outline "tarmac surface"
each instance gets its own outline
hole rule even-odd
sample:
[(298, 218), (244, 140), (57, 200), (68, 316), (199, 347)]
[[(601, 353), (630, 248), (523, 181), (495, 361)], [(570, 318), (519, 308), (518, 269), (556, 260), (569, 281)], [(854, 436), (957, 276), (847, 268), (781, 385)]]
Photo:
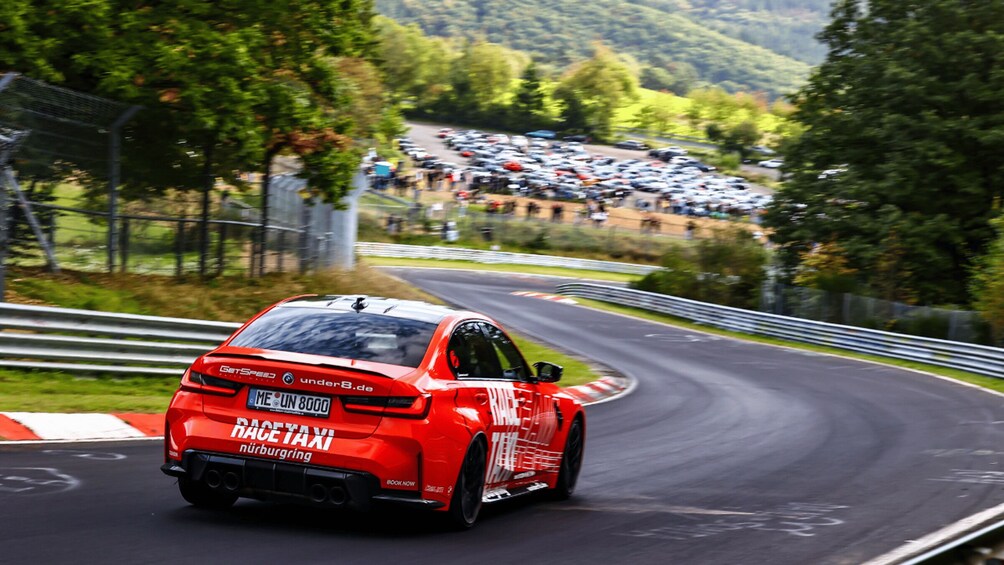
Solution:
[(860, 563), (973, 514), (1004, 503), (1004, 396), (914, 372), (841, 358), (755, 344), (629, 318), (514, 292), (554, 292), (553, 278), (427, 269), (395, 269), (393, 273), (459, 306), (482, 311), (511, 328), (607, 366), (636, 380), (636, 389), (620, 399), (588, 407), (586, 457), (576, 496), (564, 503), (529, 498), (487, 508), (475, 529), (464, 533), (444, 533), (422, 514), (342, 514), (242, 500), (231, 510), (216, 512), (193, 509), (180, 498), (173, 480), (161, 474), (162, 446), (155, 442), (0, 445), (0, 499), (6, 519), (0, 534), (0, 561), (16, 564), (63, 561), (151, 563), (196, 559), (203, 562), (449, 563), (470, 560), (486, 563), (740, 563), (749, 564)]

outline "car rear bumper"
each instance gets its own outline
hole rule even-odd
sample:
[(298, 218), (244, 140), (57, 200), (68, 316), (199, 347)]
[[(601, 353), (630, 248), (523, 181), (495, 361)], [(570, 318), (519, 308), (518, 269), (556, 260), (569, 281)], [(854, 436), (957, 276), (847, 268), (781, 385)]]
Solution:
[(381, 489), (377, 477), (368, 473), (344, 469), (324, 468), (278, 461), (192, 450), (186, 450), (180, 461), (170, 460), (160, 468), (165, 474), (205, 484), (211, 488), (245, 497), (331, 507), (343, 507), (366, 511), (375, 503), (385, 502), (420, 508), (436, 509), (445, 506), (442, 502), (420, 498), (418, 493)]

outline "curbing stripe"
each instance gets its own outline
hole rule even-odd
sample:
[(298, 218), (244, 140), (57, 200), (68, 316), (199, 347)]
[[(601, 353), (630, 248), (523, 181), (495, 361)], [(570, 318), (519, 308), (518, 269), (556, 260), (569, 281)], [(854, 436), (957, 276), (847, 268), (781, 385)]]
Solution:
[(0, 414), (0, 439), (11, 440), (39, 440), (41, 438), (35, 434), (27, 427), (3, 414)]
[[(59, 441), (63, 442), (138, 439), (153, 439), (164, 434), (164, 414), (123, 413), (105, 414), (90, 413), (76, 414), (15, 412), (0, 412), (0, 439), (0, 443), (23, 441)], [(587, 405), (610, 400), (627, 392), (629, 388), (615, 378), (607, 376), (590, 383), (563, 388), (563, 392)]]
[(130, 426), (136, 429), (145, 435), (151, 437), (164, 435), (165, 422), (163, 414), (118, 413), (112, 415), (122, 420)]
[(94, 439), (133, 438), (146, 437), (146, 434), (127, 424), (120, 419), (110, 414), (65, 414), (14, 412), (5, 412), (4, 415), (28, 428), (40, 439)]

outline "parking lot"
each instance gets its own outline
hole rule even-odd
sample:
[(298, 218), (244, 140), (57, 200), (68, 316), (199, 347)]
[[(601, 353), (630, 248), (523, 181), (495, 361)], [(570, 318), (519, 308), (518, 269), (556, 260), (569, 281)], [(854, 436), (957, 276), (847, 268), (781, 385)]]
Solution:
[[(456, 195), (460, 189), (468, 200), (482, 203), (505, 215), (553, 223), (555, 208), (561, 216), (557, 222), (607, 227), (682, 237), (708, 237), (724, 218), (734, 220), (762, 237), (758, 224), (759, 216), (770, 199), (770, 190), (709, 171), (702, 171), (693, 164), (652, 158), (644, 151), (563, 142), (556, 140), (513, 139), (499, 134), (442, 131), (442, 126), (430, 124), (409, 124), (411, 128), (403, 145), (413, 159), (406, 175), (413, 179), (415, 171), (421, 171), (422, 204), (444, 202), (447, 210), (457, 207)], [(439, 180), (448, 171), (457, 182)], [(398, 196), (414, 196), (399, 189)], [(690, 160), (681, 150), (677, 157)]]

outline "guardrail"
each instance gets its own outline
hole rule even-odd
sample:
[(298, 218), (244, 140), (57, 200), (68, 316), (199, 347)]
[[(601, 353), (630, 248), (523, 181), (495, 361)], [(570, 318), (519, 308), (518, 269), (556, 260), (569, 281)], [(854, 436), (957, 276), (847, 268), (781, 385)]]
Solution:
[(657, 270), (656, 266), (555, 256), (493, 251), (437, 246), (425, 246), (368, 242), (357, 242), (356, 251), (359, 255), (383, 257), (446, 260), (460, 260), (488, 264), (508, 264), (552, 267), (642, 275)]
[[(201, 354), (212, 349), (227, 338), (240, 324), (189, 319), (158, 317), (14, 304), (0, 304), (0, 366), (7, 367), (152, 375), (176, 375)], [(573, 282), (558, 285), (558, 292), (654, 311), (729, 330), (833, 347), (863, 353), (948, 367), (1004, 379), (1004, 349), (892, 333), (801, 319), (704, 303), (660, 294), (588, 283)]]
[(0, 306), (0, 328), (13, 331), (0, 331), (0, 366), (4, 367), (151, 375), (178, 375), (200, 355), (214, 348), (228, 337), (241, 324), (188, 319), (148, 316), (4, 303)]
[(893, 333), (789, 317), (705, 303), (661, 294), (586, 283), (568, 283), (558, 285), (558, 292), (579, 297), (599, 300), (671, 315), (718, 328), (751, 334), (770, 336), (792, 341), (821, 345), (862, 353), (953, 368), (998, 378), (1004, 378), (1004, 349)]

